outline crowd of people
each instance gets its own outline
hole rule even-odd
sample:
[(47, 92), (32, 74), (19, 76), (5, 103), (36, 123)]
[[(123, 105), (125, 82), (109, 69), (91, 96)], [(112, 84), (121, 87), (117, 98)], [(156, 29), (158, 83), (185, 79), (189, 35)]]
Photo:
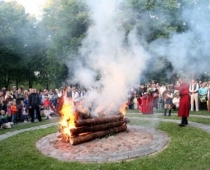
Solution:
[(11, 90), (7, 90), (6, 88), (2, 88), (0, 91), (0, 109), (1, 113), (0, 118), (0, 127), (5, 128), (10, 128), (12, 124), (16, 124), (20, 122), (26, 122), (30, 121), (33, 123), (36, 118), (40, 121), (42, 121), (42, 117), (46, 117), (47, 119), (51, 119), (51, 114), (55, 113), (56, 109), (58, 95), (56, 91), (43, 89), (45, 90), (38, 90), (34, 88), (27, 90), (22, 86), (17, 89), (14, 85)]
[(67, 98), (71, 98), (74, 103), (76, 103), (83, 97), (85, 93), (85, 89), (81, 89), (74, 87), (66, 86), (68, 87), (63, 87), (59, 89), (51, 90), (53, 89), (47, 90), (48, 89), (39, 90), (35, 88), (26, 89), (22, 86), (18, 89), (14, 85), (10, 91), (3, 87), (0, 91), (0, 109), (1, 113), (0, 118), (0, 128), (11, 128), (11, 126), (20, 122), (27, 122), (29, 121), (33, 123), (35, 119), (39, 119), (37, 120), (41, 122), (43, 117), (50, 119), (52, 118), (52, 114), (58, 114), (61, 109), (62, 104), (58, 104), (62, 102), (62, 95), (65, 94)]
[[(138, 87), (129, 89), (127, 98), (129, 103), (127, 103), (128, 109), (137, 109), (143, 114), (152, 114), (154, 109), (164, 109), (164, 116), (169, 115), (170, 117), (172, 109), (178, 111), (178, 116), (184, 117), (183, 124), (189, 123), (185, 120), (189, 115), (189, 111), (207, 110), (208, 106), (208, 101), (210, 82), (203, 82), (192, 79), (191, 82), (183, 82), (180, 78), (176, 84), (160, 84), (154, 81), (145, 85), (141, 85)], [(51, 119), (51, 115), (54, 113), (58, 113), (61, 108), (59, 108), (59, 103), (63, 93), (64, 93), (64, 89), (46, 90), (48, 89), (39, 90), (32, 88), (27, 90), (22, 86), (17, 89), (14, 85), (10, 91), (5, 88), (0, 89), (0, 127), (5, 128), (10, 128), (14, 124), (21, 122), (27, 122), (29, 121), (33, 123), (35, 118), (39, 120), (37, 121), (42, 121), (43, 116), (47, 118), (47, 119)], [(68, 86), (65, 89), (67, 98), (71, 98), (76, 104), (86, 94), (87, 90)], [(184, 116), (181, 114), (186, 113)]]
[[(208, 109), (208, 100), (210, 89), (210, 82), (197, 81), (193, 79), (189, 82), (183, 82), (181, 78), (177, 80), (176, 84), (164, 84), (158, 85), (160, 84), (154, 81), (145, 85), (141, 85), (137, 88), (130, 89), (128, 95), (129, 93), (128, 102), (128, 109), (137, 109), (143, 114), (152, 114), (154, 109), (164, 109), (164, 116), (169, 115), (170, 117), (172, 109), (178, 111), (178, 116), (183, 117), (180, 126), (188, 124), (187, 119), (189, 115), (189, 111), (193, 111), (206, 110)], [(184, 116), (181, 115), (185, 112)]]

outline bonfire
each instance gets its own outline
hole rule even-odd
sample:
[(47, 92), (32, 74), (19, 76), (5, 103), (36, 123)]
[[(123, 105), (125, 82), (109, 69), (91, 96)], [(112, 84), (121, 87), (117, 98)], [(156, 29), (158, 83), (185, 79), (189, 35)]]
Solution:
[(60, 127), (59, 131), (61, 134), (62, 141), (68, 142), (73, 145), (75, 145), (93, 140), (94, 139), (103, 137), (108, 135), (112, 135), (118, 133), (123, 132), (127, 130), (127, 123), (130, 121), (126, 118), (125, 117), (126, 103), (122, 105), (118, 112), (111, 112), (110, 109), (104, 110), (99, 112), (97, 118), (96, 116), (92, 116), (90, 112), (83, 105), (82, 101), (75, 103), (71, 98), (69, 99), (64, 98), (65, 94), (63, 95), (63, 99), (62, 106), (60, 112), (61, 116), (60, 123)]

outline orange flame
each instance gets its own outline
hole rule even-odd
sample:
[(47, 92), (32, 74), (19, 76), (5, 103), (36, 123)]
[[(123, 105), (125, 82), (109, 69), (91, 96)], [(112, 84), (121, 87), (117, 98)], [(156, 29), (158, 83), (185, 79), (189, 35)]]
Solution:
[[(64, 92), (63, 99), (64, 103), (63, 102), (62, 108), (60, 112), (61, 113), (61, 117), (60, 122), (59, 121), (61, 127), (60, 132), (64, 135), (62, 136), (71, 137), (71, 134), (70, 129), (75, 128), (76, 128), (75, 123), (77, 116), (75, 110), (76, 108), (80, 110), (85, 112), (86, 110), (83, 105), (82, 102), (77, 104), (77, 106), (75, 106), (73, 101), (70, 98), (70, 100), (65, 97), (64, 96), (66, 96), (66, 92), (65, 94)], [(110, 112), (114, 107), (114, 103), (112, 103), (106, 110), (102, 109), (102, 104), (99, 104), (99, 106), (97, 108), (98, 113), (105, 114)], [(127, 101), (126, 103), (125, 101), (119, 109), (120, 113), (122, 113), (125, 117), (127, 105)]]
[(63, 129), (62, 133), (66, 135), (67, 135), (71, 136), (70, 131), (71, 128), (75, 128), (75, 119), (76, 119), (75, 115), (74, 102), (73, 104), (72, 100), (68, 100), (70, 101), (65, 101), (62, 107), (61, 112), (61, 117), (60, 124)]
[(128, 106), (126, 101), (123, 105), (122, 103), (122, 106), (120, 108), (120, 113), (122, 113), (125, 117), (126, 111), (126, 109)]

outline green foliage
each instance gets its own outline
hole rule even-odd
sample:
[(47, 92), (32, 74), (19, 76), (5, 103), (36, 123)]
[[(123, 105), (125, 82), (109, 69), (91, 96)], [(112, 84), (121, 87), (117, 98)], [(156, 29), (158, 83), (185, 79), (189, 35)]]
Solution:
[[(28, 84), (28, 87), (36, 86), (36, 84), (40, 84), (44, 88), (51, 86), (59, 87), (69, 78), (73, 76), (72, 67), (79, 54), (79, 49), (84, 38), (87, 32), (88, 27), (92, 24), (90, 18), (90, 10), (85, 3), (85, 0), (48, 0), (44, 9), (44, 14), (41, 21), (25, 13), (24, 7), (14, 1), (8, 2), (0, 1), (0, 76), (0, 87), (4, 86), (8, 87), (12, 82), (17, 85), (23, 82)], [(181, 14), (186, 7), (193, 6), (193, 2), (185, 0), (133, 0), (127, 0), (123, 2), (118, 10), (118, 17), (117, 24), (121, 30), (125, 31), (127, 36), (134, 28), (137, 32), (137, 37), (146, 49), (148, 49), (148, 44), (160, 38), (165, 39), (169, 38), (172, 33), (181, 33), (187, 31), (188, 27), (185, 23), (186, 21), (182, 18)], [(155, 54), (153, 60), (148, 62), (148, 66), (155, 65), (150, 71), (145, 70), (145, 76), (149, 79), (154, 79), (160, 82), (165, 82), (172, 77), (165, 72), (173, 72), (172, 64), (167, 61), (167, 56), (159, 56)], [(196, 60), (197, 56), (192, 55), (192, 61)], [(35, 76), (34, 72), (39, 72), (39, 76)], [(193, 40), (199, 43), (198, 39)]]
[[(17, 76), (19, 76), (18, 74), (23, 67), (22, 59), (24, 44), (21, 37), (24, 33), (24, 26), (27, 22), (27, 16), (25, 13), (24, 8), (15, 2), (11, 1), (13, 2), (0, 2), (1, 3), (0, 8), (0, 24), (1, 22), (0, 29), (0, 73), (2, 77), (0, 81), (0, 85), (4, 86), (7, 88), (9, 85), (11, 79), (16, 79)], [(21, 80), (21, 76), (19, 79)]]
[(43, 23), (44, 25), (47, 29), (49, 33), (50, 37), (51, 46), (49, 46), (48, 53), (51, 56), (57, 57), (60, 61), (66, 62), (66, 60), (73, 58), (78, 54), (78, 47), (80, 46), (82, 38), (83, 38), (88, 26), (88, 12), (87, 8), (83, 2), (84, 1), (78, 0), (80, 1), (72, 0), (57, 0), (55, 1), (49, 1), (49, 5), (45, 9), (45, 13), (43, 17)]

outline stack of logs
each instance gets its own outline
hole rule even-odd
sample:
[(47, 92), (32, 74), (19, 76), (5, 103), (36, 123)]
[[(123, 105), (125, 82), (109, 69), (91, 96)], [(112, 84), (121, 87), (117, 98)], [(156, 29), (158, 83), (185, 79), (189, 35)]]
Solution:
[(75, 121), (75, 128), (70, 129), (70, 132), (71, 136), (68, 136), (68, 141), (71, 143), (69, 144), (75, 145), (83, 143), (91, 140), (109, 135), (110, 135), (126, 131), (127, 129), (127, 123), (129, 123), (129, 119), (123, 117), (125, 116), (120, 113), (119, 114), (113, 115), (102, 116), (94, 118), (83, 119), (79, 119)]

